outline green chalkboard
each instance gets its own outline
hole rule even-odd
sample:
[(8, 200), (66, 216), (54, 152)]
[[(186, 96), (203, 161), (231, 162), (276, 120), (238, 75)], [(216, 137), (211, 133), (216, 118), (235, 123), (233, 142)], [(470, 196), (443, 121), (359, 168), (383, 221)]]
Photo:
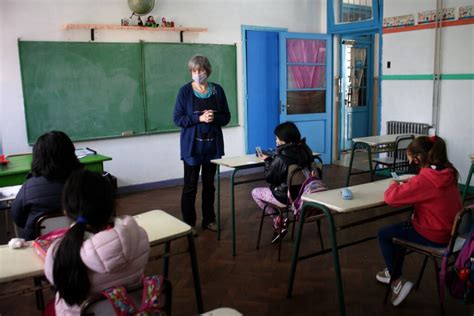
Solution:
[(179, 87), (192, 80), (187, 65), (191, 57), (197, 54), (208, 57), (212, 66), (212, 73), (209, 80), (220, 84), (225, 91), (231, 114), (231, 120), (228, 126), (234, 126), (238, 125), (237, 102), (237, 92), (236, 45), (196, 44), (170, 43), (144, 43), (143, 50), (145, 71), (146, 109), (146, 129), (148, 133), (174, 131), (179, 129), (173, 124), (173, 111)]
[(237, 92), (236, 49), (234, 45), (151, 43), (91, 43), (19, 41), (19, 48), (27, 131), (29, 143), (34, 143), (41, 134), (51, 130), (62, 130), (74, 140), (83, 140), (174, 131), (178, 130), (173, 121), (172, 116), (176, 98), (179, 88), (191, 79), (187, 66), (188, 61), (194, 54), (202, 54), (210, 59), (213, 69), (210, 80), (222, 85), (226, 94), (232, 118), (229, 126), (238, 125), (237, 102)]
[(139, 43), (95, 43), (19, 41), (19, 49), (28, 139), (29, 143), (35, 142), (38, 136), (49, 130), (63, 130), (74, 140), (81, 140), (121, 136), (123, 132), (131, 131), (135, 134), (145, 134), (144, 111), (141, 48)]

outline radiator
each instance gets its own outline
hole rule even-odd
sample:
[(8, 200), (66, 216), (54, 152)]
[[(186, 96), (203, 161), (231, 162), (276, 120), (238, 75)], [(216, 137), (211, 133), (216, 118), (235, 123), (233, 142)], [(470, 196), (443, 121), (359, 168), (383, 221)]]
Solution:
[[(429, 135), (429, 130), (431, 126), (425, 123), (406, 122), (398, 121), (387, 121), (387, 134), (412, 134)], [(406, 158), (405, 150), (399, 150), (398, 157), (404, 161)], [(389, 152), (388, 155), (389, 157), (393, 157), (393, 152)], [(403, 167), (401, 171), (406, 171)]]
[(429, 124), (423, 123), (406, 122), (398, 121), (387, 121), (387, 134), (415, 134), (428, 135), (430, 126)]

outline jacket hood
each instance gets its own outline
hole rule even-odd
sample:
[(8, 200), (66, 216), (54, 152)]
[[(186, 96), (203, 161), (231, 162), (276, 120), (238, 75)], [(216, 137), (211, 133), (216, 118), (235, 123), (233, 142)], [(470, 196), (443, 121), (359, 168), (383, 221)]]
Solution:
[(302, 154), (301, 149), (301, 147), (296, 144), (292, 143), (288, 143), (280, 146), (277, 149), (277, 153), (282, 156), (283, 156), (288, 160), (293, 161), (297, 161), (297, 157)]
[(134, 218), (125, 215), (124, 217), (115, 219), (114, 227), (110, 229), (100, 232), (85, 240), (81, 249), (81, 257), (85, 265), (91, 270), (100, 273), (109, 273), (123, 268), (129, 264), (140, 255), (140, 237), (144, 237), (140, 233), (142, 229), (139, 227)]
[(421, 177), (432, 183), (436, 188), (443, 188), (452, 185), (452, 181), (456, 181), (455, 173), (452, 168), (446, 168), (442, 170), (436, 170), (431, 167), (421, 168), (419, 175)]

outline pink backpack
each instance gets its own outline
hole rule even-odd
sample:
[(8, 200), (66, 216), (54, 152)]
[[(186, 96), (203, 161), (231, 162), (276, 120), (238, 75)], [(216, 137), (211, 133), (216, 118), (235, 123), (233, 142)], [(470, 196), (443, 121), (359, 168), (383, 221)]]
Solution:
[(448, 272), (447, 267), (447, 261), (446, 257), (443, 258), (440, 279), (442, 285), (444, 280), (450, 294), (455, 298), (464, 300), (465, 304), (474, 304), (474, 226), (472, 226), (469, 235), (464, 244), (452, 268)]
[(306, 179), (301, 186), (300, 190), (296, 199), (292, 203), (292, 207), (295, 217), (298, 218), (303, 205), (302, 195), (307, 194), (328, 190), (326, 186), (321, 179), (317, 176), (308, 172), (305, 172)]
[(136, 316), (141, 315), (158, 315), (163, 316), (167, 315), (166, 309), (169, 310), (171, 305), (171, 287), (168, 281), (162, 276), (151, 275), (143, 278), (143, 291), (141, 304), (138, 309), (123, 286), (117, 286), (106, 289), (102, 293), (109, 301), (113, 306), (117, 316), (127, 316), (132, 315)]

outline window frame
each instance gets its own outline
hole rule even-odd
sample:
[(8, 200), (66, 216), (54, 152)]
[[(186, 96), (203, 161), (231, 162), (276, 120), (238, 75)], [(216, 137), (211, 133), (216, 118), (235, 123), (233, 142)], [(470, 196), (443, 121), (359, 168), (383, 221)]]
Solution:
[(380, 26), (380, 16), (381, 18), (380, 10), (382, 6), (379, 2), (381, 0), (372, 0), (372, 19), (363, 21), (352, 22), (342, 23), (335, 23), (334, 12), (334, 1), (338, 1), (341, 5), (343, 0), (328, 0), (327, 5), (327, 25), (328, 33), (333, 34), (339, 34), (343, 33), (345, 34), (358, 32), (365, 31), (369, 31), (378, 30)]

